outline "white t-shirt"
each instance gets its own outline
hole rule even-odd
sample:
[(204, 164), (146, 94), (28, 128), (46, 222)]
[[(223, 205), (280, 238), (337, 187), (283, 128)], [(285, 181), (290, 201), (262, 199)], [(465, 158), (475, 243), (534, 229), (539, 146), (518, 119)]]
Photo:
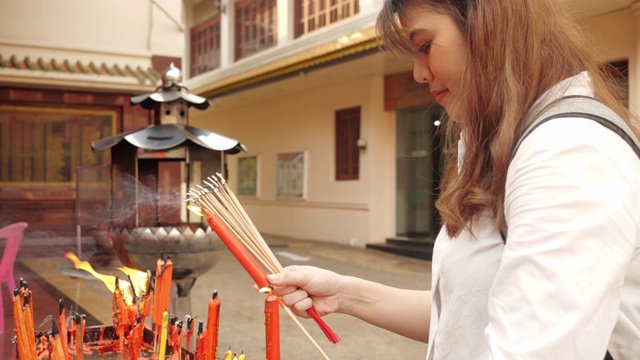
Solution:
[[(506, 246), (488, 214), (481, 214), (474, 222), (474, 238), (466, 230), (453, 240), (443, 230), (437, 237), (433, 254), (432, 309), (427, 359), (557, 359), (602, 360), (608, 348), (615, 360), (640, 359), (640, 203), (640, 161), (629, 145), (619, 135), (591, 120), (579, 118), (562, 118), (543, 123), (523, 141), (509, 168), (506, 183), (505, 214), (508, 225), (508, 238)], [(583, 73), (554, 86), (537, 106), (543, 106), (552, 99), (569, 95), (593, 96), (588, 75)], [(465, 150), (460, 142), (460, 154)]]

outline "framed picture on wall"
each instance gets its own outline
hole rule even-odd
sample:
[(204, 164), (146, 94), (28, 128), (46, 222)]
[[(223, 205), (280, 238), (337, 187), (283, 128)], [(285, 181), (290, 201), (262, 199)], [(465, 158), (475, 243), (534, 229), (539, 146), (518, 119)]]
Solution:
[(237, 177), (238, 181), (237, 188), (237, 195), (243, 197), (258, 197), (258, 158), (257, 154), (252, 156), (244, 156), (238, 158), (238, 172)]
[(291, 152), (284, 152), (276, 154), (276, 173), (277, 177), (276, 182), (276, 197), (283, 199), (304, 199), (306, 195), (306, 151), (293, 151)]

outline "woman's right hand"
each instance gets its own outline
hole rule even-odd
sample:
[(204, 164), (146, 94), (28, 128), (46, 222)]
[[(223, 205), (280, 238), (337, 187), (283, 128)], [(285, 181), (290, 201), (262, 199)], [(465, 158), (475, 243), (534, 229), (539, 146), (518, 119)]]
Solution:
[(337, 312), (353, 316), (374, 325), (413, 339), (424, 342), (428, 342), (431, 305), (430, 291), (410, 290), (391, 287), (378, 283), (346, 275), (341, 275), (331, 271), (311, 266), (288, 266), (280, 273), (268, 275), (268, 280), (274, 287), (275, 293), (279, 295), (284, 304), (291, 309), (297, 316), (308, 318), (307, 310), (313, 307), (320, 316)]
[(281, 299), (287, 307), (291, 308), (296, 315), (305, 318), (309, 317), (306, 311), (313, 307), (320, 316), (331, 313), (340, 311), (340, 303), (341, 293), (345, 277), (334, 272), (311, 266), (288, 266), (280, 273), (268, 275), (269, 282), (273, 285), (276, 293)]

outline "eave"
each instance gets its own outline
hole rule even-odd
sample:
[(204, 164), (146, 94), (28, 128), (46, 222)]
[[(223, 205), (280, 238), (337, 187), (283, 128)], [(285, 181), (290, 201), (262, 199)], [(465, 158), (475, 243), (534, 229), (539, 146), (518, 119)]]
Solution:
[(213, 81), (199, 87), (191, 88), (193, 92), (210, 99), (284, 77), (290, 76), (319, 67), (378, 49), (382, 43), (376, 34), (375, 27), (355, 32), (315, 47), (239, 73)]

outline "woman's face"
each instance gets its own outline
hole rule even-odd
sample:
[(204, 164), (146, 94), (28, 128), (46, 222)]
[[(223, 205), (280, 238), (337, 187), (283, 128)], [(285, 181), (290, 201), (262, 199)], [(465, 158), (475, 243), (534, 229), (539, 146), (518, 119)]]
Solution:
[(415, 5), (407, 5), (405, 13), (400, 19), (402, 27), (417, 51), (414, 61), (413, 76), (418, 83), (428, 83), (431, 92), (438, 103), (442, 105), (453, 120), (462, 120), (461, 114), (453, 108), (453, 104), (458, 102), (458, 97), (463, 96), (460, 86), (461, 77), (466, 61), (467, 47), (462, 33), (458, 25), (451, 17), (431, 11)]

